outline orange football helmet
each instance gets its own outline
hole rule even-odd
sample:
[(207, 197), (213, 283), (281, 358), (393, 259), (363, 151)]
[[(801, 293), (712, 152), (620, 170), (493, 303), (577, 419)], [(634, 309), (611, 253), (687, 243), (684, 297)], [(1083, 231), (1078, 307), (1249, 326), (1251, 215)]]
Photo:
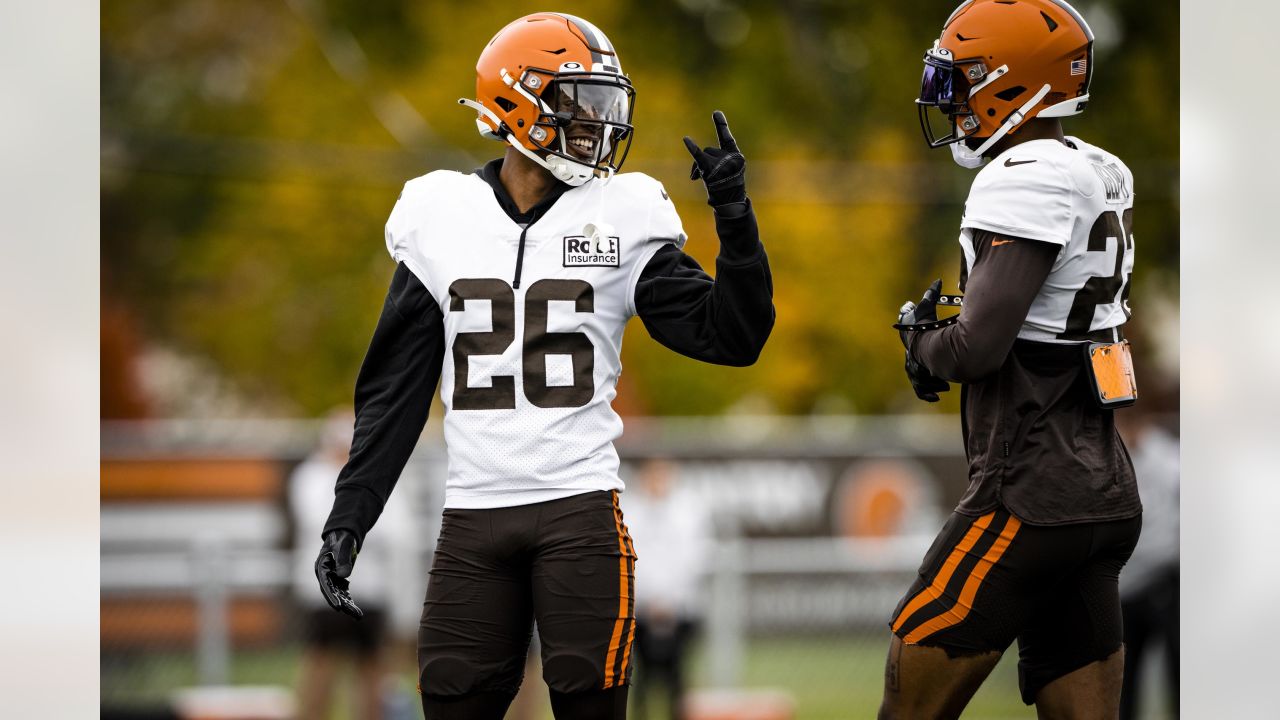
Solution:
[(483, 136), (505, 141), (568, 185), (579, 186), (598, 174), (608, 177), (619, 170), (629, 150), (633, 130), (631, 122), (635, 91), (622, 69), (612, 44), (600, 30), (587, 21), (571, 15), (556, 13), (535, 13), (512, 22), (497, 33), (482, 52), (477, 63), (476, 100), (460, 99), (459, 103), (477, 110), (477, 128)]
[[(950, 145), (956, 162), (971, 169), (983, 164), (983, 154), (1006, 135), (1016, 133), (1025, 122), (1035, 117), (1064, 117), (1080, 113), (1088, 103), (1093, 64), (1093, 34), (1083, 17), (1064, 0), (966, 0), (947, 19), (941, 36), (926, 53), (921, 91), (917, 102), (922, 131), (930, 147)], [(940, 137), (934, 131), (929, 118), (930, 107), (945, 114), (950, 133)]]

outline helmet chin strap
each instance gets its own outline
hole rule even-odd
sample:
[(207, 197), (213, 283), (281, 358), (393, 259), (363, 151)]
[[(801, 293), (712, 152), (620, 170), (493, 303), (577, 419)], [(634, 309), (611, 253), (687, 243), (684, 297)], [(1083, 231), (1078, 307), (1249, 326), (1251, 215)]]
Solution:
[(970, 150), (962, 139), (950, 145), (954, 161), (963, 168), (974, 169), (981, 167), (986, 161), (983, 154), (1001, 139), (1013, 128), (1022, 123), (1026, 116), (1048, 93), (1051, 88), (1050, 84), (1045, 84), (1035, 95), (1016, 111), (1010, 115), (994, 133), (976, 149)]
[(581, 186), (595, 177), (594, 171), (591, 167), (554, 155), (550, 155), (546, 158), (540, 158), (511, 138), (510, 142), (524, 153), (549, 170), (555, 178), (573, 187)]
[[(542, 158), (518, 142), (510, 132), (505, 133), (505, 138), (496, 133), (483, 121), (477, 118), (476, 123), (481, 135), (497, 139), (504, 139), (514, 148), (536, 163), (545, 168), (557, 179), (573, 187), (578, 187), (595, 177), (593, 169), (578, 163), (574, 163), (553, 155), (548, 159)], [(614, 228), (604, 220), (605, 212), (605, 194), (609, 182), (616, 173), (610, 166), (603, 171), (600, 186), (600, 195), (595, 221), (584, 226), (583, 233), (591, 242), (596, 252), (602, 252), (607, 239), (615, 234)], [(500, 128), (504, 126), (500, 119), (493, 112), (483, 105), (473, 100), (461, 98), (459, 104), (472, 108), (492, 122), (495, 127)]]
[(591, 241), (594, 251), (598, 253), (604, 252), (607, 240), (612, 236), (616, 236), (616, 232), (613, 226), (604, 220), (606, 204), (605, 197), (609, 183), (615, 174), (610, 167), (601, 178), (599, 185), (599, 201), (597, 205), (595, 221), (584, 225), (583, 234)]
[(593, 168), (553, 155), (546, 158), (541, 157), (520, 143), (511, 132), (501, 132), (504, 124), (490, 109), (472, 99), (460, 98), (458, 103), (475, 110), (493, 123), (500, 130), (496, 132), (483, 121), (477, 118), (476, 123), (481, 134), (487, 137), (504, 140), (512, 147), (540, 166), (549, 171), (555, 179), (573, 187), (581, 186), (595, 176)]

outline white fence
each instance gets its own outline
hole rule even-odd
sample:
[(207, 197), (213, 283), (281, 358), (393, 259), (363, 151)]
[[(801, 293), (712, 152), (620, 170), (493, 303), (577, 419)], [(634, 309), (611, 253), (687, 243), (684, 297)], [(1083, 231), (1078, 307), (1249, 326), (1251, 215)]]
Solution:
[[(859, 540), (813, 535), (832, 532), (832, 506), (850, 468), (867, 458), (903, 458), (944, 468), (963, 463), (953, 418), (828, 418), (796, 421), (762, 417), (719, 420), (628, 421), (628, 434), (619, 444), (628, 478), (636, 462), (651, 457), (667, 457), (680, 464), (680, 477), (697, 500), (714, 500), (716, 537), (705, 585), (705, 675), (714, 686), (733, 687), (745, 682), (744, 662), (754, 635), (860, 628), (881, 637), (886, 614), (909, 582), (929, 539), (925, 536), (884, 540)], [(193, 602), (196, 615), (195, 646), (188, 650), (198, 684), (219, 685), (233, 678), (236, 652), (229, 623), (229, 608), (236, 599), (251, 597), (289, 605), (295, 561), (286, 501), (103, 502), (101, 533), (101, 591), (103, 600), (182, 596)], [(285, 469), (304, 458), (320, 428), (318, 423), (262, 421), (198, 423), (182, 422), (105, 425), (102, 444), (104, 460), (240, 457), (253, 456), (274, 459)], [(396, 493), (411, 493), (420, 536), (412, 572), (424, 578), (439, 520), (444, 458), (436, 426), (428, 430)], [(103, 644), (104, 698), (156, 692), (154, 688), (111, 687), (110, 682), (149, 682), (107, 672), (110, 662), (134, 663), (140, 650)], [(924, 468), (928, 484), (944, 471)], [(416, 614), (421, 594), (407, 600)], [(316, 548), (304, 547), (308, 563)], [(282, 642), (296, 642), (296, 636), (284, 635)]]

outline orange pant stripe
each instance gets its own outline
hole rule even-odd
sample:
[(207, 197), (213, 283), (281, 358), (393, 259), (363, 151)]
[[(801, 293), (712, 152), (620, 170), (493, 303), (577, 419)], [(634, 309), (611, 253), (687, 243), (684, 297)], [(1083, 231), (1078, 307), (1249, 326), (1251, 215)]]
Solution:
[(612, 492), (614, 512), (620, 552), (620, 588), (619, 595), (620, 603), (618, 615), (611, 638), (605, 664), (604, 688), (611, 688), (625, 677), (625, 668), (630, 648), (630, 637), (623, 657), (623, 672), (620, 677), (615, 678), (614, 665), (621, 645), (623, 628), (628, 615), (628, 599), (630, 595), (628, 579), (628, 538), (623, 526), (617, 491)]
[(1005, 526), (999, 536), (977, 564), (963, 586), (959, 599), (952, 608), (920, 625), (909, 633), (902, 641), (907, 644), (914, 644), (934, 633), (959, 623), (967, 617), (977, 592), (990, 569), (998, 562), (1010, 544), (1022, 524), (1016, 517), (1010, 516)]
[(942, 597), (942, 593), (966, 553), (971, 550), (996, 515), (992, 512), (977, 519), (950, 554), (932, 583), (917, 595), (905, 606), (893, 625), (893, 631), (897, 632), (910, 616), (927, 604)]

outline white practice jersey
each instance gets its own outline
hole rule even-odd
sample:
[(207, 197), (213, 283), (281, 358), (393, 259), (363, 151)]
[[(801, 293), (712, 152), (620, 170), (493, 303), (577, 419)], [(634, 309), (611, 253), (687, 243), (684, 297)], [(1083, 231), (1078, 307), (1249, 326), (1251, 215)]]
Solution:
[[(514, 287), (522, 228), (502, 210), (491, 187), (480, 176), (438, 170), (408, 182), (387, 223), (385, 240), (394, 259), (405, 264), (433, 295), (444, 316), (445, 349), (440, 391), (445, 410), (444, 429), (449, 465), (445, 504), (446, 508), (494, 508), (541, 502), (597, 490), (622, 490), (614, 441), (622, 432), (622, 422), (611, 406), (621, 369), (620, 354), (624, 325), (633, 314), (636, 283), (647, 262), (663, 244), (683, 245), (685, 237), (679, 217), (660, 182), (640, 173), (619, 174), (606, 184), (597, 179), (567, 191), (527, 230), (519, 287)], [(589, 224), (604, 229), (593, 243)]]
[(1012, 147), (987, 164), (976, 177), (967, 200), (960, 239), (967, 269), (974, 266), (973, 230), (985, 230), (1004, 236), (1053, 243), (1061, 248), (1050, 273), (1030, 309), (1018, 337), (1039, 342), (1078, 342), (1092, 334), (1096, 337), (1123, 324), (1129, 318), (1128, 293), (1134, 258), (1134, 244), (1132, 232), (1133, 176), (1119, 157), (1069, 136), (1072, 147), (1051, 139), (1029, 141)]

